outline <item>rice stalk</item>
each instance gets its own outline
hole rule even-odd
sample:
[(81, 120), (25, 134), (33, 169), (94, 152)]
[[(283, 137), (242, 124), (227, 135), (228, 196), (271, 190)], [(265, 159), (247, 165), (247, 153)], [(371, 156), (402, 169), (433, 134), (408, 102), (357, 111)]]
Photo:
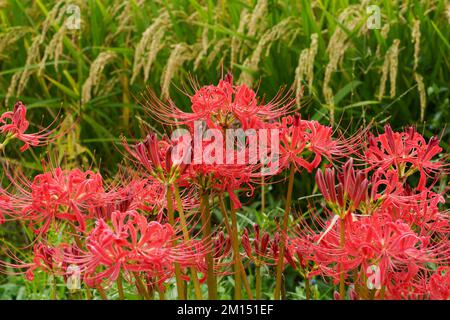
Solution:
[[(231, 49), (230, 64), (230, 68), (232, 69), (234, 64), (238, 61), (237, 56), (242, 44), (242, 38), (238, 36), (233, 35), (231, 42)], [(246, 26), (249, 20), (250, 16), (250, 15), (246, 9), (241, 10), (239, 25), (237, 31), (238, 34), (244, 34)]]
[(177, 71), (180, 69), (184, 62), (188, 61), (193, 59), (193, 51), (191, 47), (185, 43), (179, 43), (174, 45), (171, 53), (169, 57), (161, 78), (161, 96), (168, 99), (169, 95), (170, 84)]
[(109, 51), (105, 51), (100, 53), (97, 57), (92, 63), (90, 68), (89, 75), (83, 85), (82, 90), (82, 103), (86, 103), (91, 100), (92, 88), (97, 87), (100, 83), (102, 73), (106, 65), (115, 59), (117, 55), (113, 52)]
[(31, 31), (31, 29), (27, 27), (19, 26), (17, 27), (13, 27), (9, 28), (7, 32), (4, 32), (0, 34), (0, 61), (4, 59), (3, 58), (2, 54), (5, 49), (8, 48), (9, 52), (7, 53), (9, 54), (4, 57), (11, 57), (11, 46)]
[(390, 84), (390, 95), (392, 99), (395, 95), (396, 91), (396, 83), (398, 64), (398, 57), (400, 41), (399, 39), (394, 39), (392, 46), (388, 50), (385, 57), (381, 71), (380, 86), (378, 98), (380, 100), (384, 97), (385, 93), (387, 80), (389, 74)]
[[(225, 59), (226, 55), (226, 51), (229, 46), (229, 39), (225, 37), (226, 38), (222, 38), (215, 42), (213, 48), (206, 59), (206, 65), (212, 65), (216, 59), (219, 54), (222, 56), (221, 61)], [(215, 65), (219, 68), (222, 66), (222, 62)]]
[(201, 40), (201, 49), (195, 60), (194, 65), (194, 70), (197, 70), (199, 66), (202, 59), (206, 56), (209, 46), (209, 41), (208, 36), (209, 30), (208, 25), (205, 25), (203, 29)]
[[(253, 76), (251, 73), (253, 71), (257, 71), (259, 63), (263, 55), (267, 56), (270, 51), (271, 45), (274, 42), (282, 38), (289, 36), (291, 32), (290, 27), (295, 18), (289, 17), (278, 23), (278, 24), (271, 28), (263, 34), (252, 54), (244, 61), (244, 69), (240, 76), (239, 82), (249, 85), (247, 86), (252, 86), (254, 81)], [(252, 71), (247, 71), (247, 69)]]
[(419, 60), (420, 52), (420, 40), (421, 36), (420, 27), (420, 20), (415, 19), (413, 23), (412, 36), (412, 41), (414, 44), (414, 63), (413, 70), (415, 71), (417, 68)]
[(298, 107), (300, 105), (300, 101), (303, 92), (302, 87), (302, 82), (305, 77), (308, 84), (309, 91), (311, 90), (313, 85), (314, 77), (314, 63), (318, 48), (318, 37), (317, 33), (311, 34), (311, 41), (310, 48), (305, 49), (301, 52), (295, 74), (296, 101)]
[(54, 59), (54, 67), (57, 72), (58, 70), (59, 57), (63, 54), (64, 42), (63, 44), (64, 37), (66, 34), (67, 29), (64, 23), (59, 29), (53, 36), (50, 42), (45, 48), (44, 55), (39, 65), (38, 75), (41, 75), (44, 70), (47, 59)]
[(164, 36), (169, 26), (170, 21), (169, 18), (169, 14), (164, 10), (144, 32), (135, 50), (133, 69), (131, 80), (133, 84), (142, 69), (144, 72), (144, 81), (147, 82), (151, 68), (151, 67), (158, 53), (164, 46)]
[(413, 22), (412, 35), (411, 33), (412, 39), (413, 44), (414, 42), (414, 64), (413, 66), (414, 78), (416, 82), (419, 93), (420, 103), (420, 121), (424, 121), (425, 114), (426, 108), (426, 94), (423, 76), (418, 73), (417, 70), (419, 62), (420, 54), (420, 43), (421, 39), (420, 24), (420, 20), (416, 19)]
[(248, 31), (247, 35), (251, 37), (256, 35), (258, 30), (260, 30), (264, 28), (265, 27), (264, 22), (265, 22), (264, 17), (266, 14), (268, 7), (268, 0), (258, 0), (258, 1), (253, 11), (248, 24)]
[(424, 121), (425, 114), (427, 101), (426, 96), (425, 86), (423, 78), (419, 73), (415, 72), (414, 73), (414, 77), (416, 81), (418, 87), (420, 102), (420, 121)]
[[(350, 40), (346, 32), (338, 25), (337, 25), (335, 30), (329, 41), (326, 51), (329, 57), (329, 61), (325, 69), (325, 72), (323, 84), (323, 94), (327, 105), (330, 111), (330, 121), (332, 125), (334, 122), (334, 114), (335, 110), (333, 92), (329, 84), (330, 84), (332, 74), (336, 71), (338, 66), (342, 61), (345, 53), (351, 44)], [(338, 18), (339, 22), (351, 31), (356, 27), (361, 18), (361, 7), (357, 5), (353, 5), (342, 11)]]
[(49, 29), (52, 25), (59, 25), (65, 14), (64, 6), (65, 0), (60, 0), (62, 1), (57, 1), (48, 14), (41, 27), (42, 29), (40, 34), (36, 35), (32, 38), (32, 42), (27, 51), (27, 56), (24, 68), (22, 72), (20, 72), (19, 80), (11, 81), (9, 87), (7, 91), (6, 99), (6, 105), (8, 102), (10, 97), (14, 96), (20, 96), (27, 84), (30, 77), (35, 70), (31, 70), (31, 65), (40, 62), (40, 46), (44, 41), (47, 33)]

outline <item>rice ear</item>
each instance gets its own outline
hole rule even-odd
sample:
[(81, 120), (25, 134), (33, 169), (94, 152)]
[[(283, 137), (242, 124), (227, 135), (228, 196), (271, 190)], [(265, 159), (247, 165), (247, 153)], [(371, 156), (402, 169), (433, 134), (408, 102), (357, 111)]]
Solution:
[[(346, 32), (338, 25), (337, 25), (335, 30), (329, 41), (327, 48), (327, 52), (329, 57), (329, 61), (325, 69), (325, 73), (323, 83), (323, 94), (327, 105), (330, 111), (330, 123), (334, 125), (334, 97), (333, 92), (329, 84), (330, 84), (332, 75), (337, 69), (339, 64), (343, 59), (345, 53), (351, 44), (350, 40)], [(362, 17), (361, 11), (363, 7), (362, 5), (353, 5), (348, 7), (339, 15), (338, 20), (341, 24), (345, 26), (348, 30), (352, 31), (356, 28)]]
[(100, 84), (101, 76), (104, 69), (107, 64), (114, 60), (118, 56), (113, 52), (109, 51), (105, 51), (100, 53), (97, 57), (92, 63), (90, 69), (89, 75), (83, 85), (82, 90), (82, 103), (85, 103), (91, 100), (92, 89)]
[(170, 84), (177, 70), (181, 67), (183, 63), (189, 60), (192, 60), (194, 56), (193, 51), (191, 47), (185, 43), (179, 43), (174, 45), (161, 78), (161, 96), (167, 99), (169, 96), (169, 92)]
[(381, 71), (380, 86), (378, 98), (380, 100), (384, 97), (385, 93), (387, 80), (389, 74), (390, 88), (390, 96), (391, 98), (395, 97), (396, 91), (396, 82), (398, 67), (398, 59), (400, 40), (398, 39), (394, 39), (393, 43), (386, 53), (385, 57)]
[[(238, 61), (237, 57), (241, 47), (242, 43), (242, 41), (240, 37), (233, 35), (231, 42), (231, 48), (230, 65), (231, 71), (232, 69), (234, 64)], [(238, 34), (244, 34), (245, 30), (245, 28), (249, 19), (250, 15), (246, 9), (243, 9), (240, 15), (240, 20), (239, 25), (237, 31)]]
[(414, 65), (413, 69), (416, 70), (418, 66), (419, 59), (420, 53), (420, 40), (421, 36), (420, 27), (420, 20), (415, 19), (413, 23), (412, 36), (412, 41), (414, 44)]
[(300, 106), (300, 100), (303, 92), (302, 87), (302, 83), (305, 77), (308, 84), (309, 90), (311, 90), (313, 85), (314, 77), (314, 65), (315, 57), (317, 53), (318, 45), (318, 37), (317, 33), (311, 34), (311, 41), (310, 48), (304, 49), (299, 56), (298, 65), (295, 72), (296, 103), (299, 108)]
[(206, 25), (203, 29), (201, 40), (201, 49), (195, 60), (194, 65), (194, 70), (197, 70), (199, 66), (202, 59), (206, 56), (209, 46), (209, 38), (208, 40), (209, 27)]
[(164, 36), (170, 24), (169, 15), (166, 11), (162, 11), (150, 26), (144, 31), (140, 40), (135, 50), (133, 68), (131, 80), (133, 84), (142, 69), (144, 73), (144, 81), (147, 81), (150, 73), (151, 67), (158, 53), (164, 44)]
[(64, 23), (59, 29), (53, 36), (49, 44), (45, 48), (44, 55), (39, 64), (39, 68), (38, 75), (42, 75), (45, 68), (46, 61), (50, 58), (54, 58), (54, 67), (57, 72), (58, 68), (59, 57), (62, 55), (64, 46), (63, 45), (63, 41), (66, 34), (67, 29)]
[(426, 97), (426, 93), (425, 86), (423, 78), (419, 73), (415, 72), (414, 73), (414, 77), (416, 81), (418, 87), (420, 102), (420, 121), (424, 121), (425, 114), (427, 101)]
[(260, 28), (264, 27), (263, 24), (264, 21), (263, 18), (266, 13), (268, 6), (268, 0), (258, 0), (258, 1), (253, 11), (248, 24), (248, 36), (252, 37), (256, 35), (258, 28)]
[[(264, 53), (267, 56), (270, 50), (272, 44), (279, 39), (288, 37), (292, 33), (292, 29), (291, 27), (294, 21), (294, 17), (288, 17), (280, 22), (276, 25), (264, 33), (250, 56), (244, 61), (244, 65), (245, 69), (252, 70), (258, 70), (258, 65)], [(252, 86), (254, 80), (252, 74), (244, 69), (240, 76), (239, 81), (248, 85), (248, 86)]]

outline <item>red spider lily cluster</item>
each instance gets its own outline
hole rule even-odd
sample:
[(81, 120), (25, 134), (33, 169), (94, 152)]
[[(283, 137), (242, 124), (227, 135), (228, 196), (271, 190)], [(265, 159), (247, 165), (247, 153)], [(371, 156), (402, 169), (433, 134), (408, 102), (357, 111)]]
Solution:
[[(11, 184), (0, 193), (0, 223), (19, 221), (28, 232), (30, 243), (24, 248), (33, 256), (29, 261), (13, 247), (3, 251), (9, 256), (1, 264), (5, 272), (25, 274), (31, 282), (38, 271), (68, 280), (75, 269), (88, 299), (95, 293), (103, 299), (116, 295), (123, 300), (130, 292), (145, 299), (170, 297), (204, 299), (217, 299), (219, 279), (234, 277), (233, 295), (237, 299), (280, 298), (284, 272), (292, 267), (299, 275), (307, 298), (315, 297), (318, 289), (312, 284), (319, 279), (335, 287), (335, 299), (446, 299), (450, 298), (449, 239), (449, 215), (445, 208), (446, 187), (440, 184), (441, 175), (448, 173), (447, 159), (436, 137), (427, 140), (412, 127), (396, 133), (387, 124), (383, 133), (375, 135), (364, 129), (347, 138), (329, 126), (301, 118), (293, 109), (293, 101), (288, 94), (280, 94), (272, 101), (266, 102), (247, 86), (234, 84), (232, 76), (228, 74), (219, 84), (196, 88), (188, 111), (183, 111), (171, 102), (164, 103), (151, 94), (147, 98), (147, 113), (162, 125), (183, 130), (181, 135), (160, 135), (149, 131), (142, 141), (134, 144), (123, 140), (126, 167), (115, 178), (107, 179), (94, 170), (66, 169), (50, 166), (31, 179), (18, 170), (4, 169)], [(260, 226), (243, 227), (238, 224), (238, 212), (249, 199), (258, 197), (257, 189), (261, 188), (263, 212), (265, 185), (280, 189), (287, 174), (285, 210), (281, 217)], [(0, 121), (5, 143), (15, 138), (25, 143), (21, 150), (51, 142), (55, 131), (47, 129), (33, 134), (27, 133), (26, 107), (18, 101), (13, 110), (2, 115)], [(293, 208), (295, 176), (299, 173), (314, 176), (321, 198), (308, 204), (308, 212), (300, 216)], [(274, 295), (262, 296), (262, 273), (272, 275)], [(244, 140), (232, 140), (231, 149), (227, 142), (229, 129), (249, 133)]]

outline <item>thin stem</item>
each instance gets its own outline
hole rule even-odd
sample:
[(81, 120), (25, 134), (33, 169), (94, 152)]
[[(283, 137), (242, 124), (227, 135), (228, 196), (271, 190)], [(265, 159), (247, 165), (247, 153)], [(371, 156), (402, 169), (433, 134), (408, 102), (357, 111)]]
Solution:
[(52, 285), (51, 296), (51, 300), (57, 300), (57, 287), (56, 278), (53, 274), (52, 276)]
[(86, 299), (88, 300), (92, 300), (92, 295), (90, 290), (87, 286), (85, 287)]
[(295, 166), (291, 164), (288, 186), (283, 222), (281, 233), (281, 237), (280, 248), (276, 272), (276, 283), (274, 295), (274, 300), (279, 300), (280, 298), (282, 282), (282, 276), (284, 263), (285, 247), (288, 225), (289, 217), (292, 200), (292, 196), (294, 180), (295, 172)]
[[(178, 263), (174, 264), (176, 283), (177, 291), (179, 300), (184, 300), (185, 298), (184, 289), (184, 285), (183, 281), (181, 277), (181, 271), (180, 267)], [(173, 226), (174, 226), (174, 220), (173, 199), (172, 190), (169, 185), (167, 188), (167, 195), (166, 193), (167, 201), (167, 206), (169, 223)], [(176, 240), (174, 240), (172, 245), (176, 245)]]
[(382, 285), (380, 292), (380, 298), (381, 300), (385, 300), (385, 296), (386, 286), (384, 285)]
[(236, 300), (240, 300), (242, 298), (241, 293), (241, 283), (242, 277), (241, 279), (240, 260), (239, 246), (238, 237), (237, 222), (235, 208), (234, 210), (233, 205), (231, 205), (231, 224), (232, 222), (231, 228), (233, 243), (234, 258), (235, 276), (235, 298)]
[(151, 299), (145, 286), (138, 272), (133, 272), (133, 274), (136, 280), (136, 287), (137, 287), (140, 294), (147, 300), (151, 300)]
[(242, 281), (244, 285), (245, 291), (246, 289), (247, 295), (249, 300), (253, 300), (253, 296), (251, 290), (250, 285), (248, 281), (245, 269), (241, 260), (240, 265), (241, 273), (242, 277)]
[[(202, 191), (200, 207), (201, 205), (201, 216), (203, 228), (203, 241), (208, 244), (211, 240), (211, 214), (209, 210), (209, 206), (208, 195)], [(216, 277), (214, 273), (214, 261), (212, 253), (208, 252), (206, 256), (207, 270), (208, 299), (213, 300), (217, 300), (217, 286)]]
[[(188, 243), (190, 242), (190, 238), (188, 230), (182, 202), (179, 189), (177, 185), (178, 184), (173, 184), (174, 189), (174, 193), (176, 201), (180, 219), (184, 240)], [(196, 298), (199, 300), (202, 300), (202, 296), (201, 289), (196, 269), (193, 267), (190, 268), (191, 272), (191, 276), (193, 281)]]
[(306, 300), (310, 300), (311, 298), (311, 292), (309, 278), (307, 277), (305, 277), (305, 288)]
[(265, 183), (264, 176), (262, 176), (261, 179), (261, 213), (264, 214), (265, 210)]
[(104, 290), (102, 286), (100, 285), (101, 284), (97, 285), (97, 291), (98, 291), (100, 295), (103, 300), (108, 300), (108, 299)]
[[(340, 300), (345, 300), (345, 277), (343, 264), (341, 262), (340, 282), (339, 286)], [(344, 218), (340, 218), (340, 244), (341, 248), (344, 248), (345, 244), (345, 222)]]
[[(229, 223), (229, 218), (226, 209), (223, 197), (223, 195), (219, 195), (219, 204), (224, 220), (225, 226), (229, 235), (232, 235), (232, 228)], [(239, 258), (238, 260), (238, 264), (242, 277), (247, 294), (249, 299), (253, 301), (253, 296), (251, 291), (245, 270), (241, 260)], [(235, 249), (236, 249), (235, 240), (233, 236), (231, 236), (232, 247), (233, 249), (233, 253), (236, 252)], [(237, 246), (237, 250), (238, 250), (239, 243), (236, 241)], [(237, 270), (236, 267), (236, 262), (235, 265), (235, 272)]]
[(260, 300), (261, 298), (261, 268), (259, 265), (255, 267), (255, 271), (256, 283), (255, 285), (256, 289), (256, 300)]
[(119, 297), (120, 300), (124, 300), (124, 294), (122, 280), (122, 273), (120, 272), (118, 277), (117, 280), (117, 285)]
[(165, 300), (165, 296), (164, 289), (161, 289), (159, 284), (157, 282), (156, 285), (158, 293), (160, 300)]

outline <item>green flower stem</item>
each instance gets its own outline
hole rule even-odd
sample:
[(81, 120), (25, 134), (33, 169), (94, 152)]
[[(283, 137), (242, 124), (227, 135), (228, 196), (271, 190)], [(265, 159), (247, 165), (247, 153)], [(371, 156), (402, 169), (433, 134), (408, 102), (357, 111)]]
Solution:
[(279, 300), (280, 298), (282, 282), (282, 276), (284, 263), (285, 247), (288, 225), (289, 217), (292, 200), (292, 196), (294, 180), (295, 172), (295, 165), (291, 164), (286, 201), (285, 209), (284, 213), (283, 222), (281, 233), (281, 238), (280, 245), (279, 254), (276, 272), (276, 283), (274, 295), (274, 300)]
[[(180, 267), (178, 263), (174, 264), (176, 283), (177, 291), (179, 300), (184, 300), (185, 298), (184, 289), (184, 285), (183, 281), (181, 277), (181, 271)], [(167, 206), (169, 223), (173, 226), (174, 224), (174, 219), (173, 200), (172, 189), (168, 186), (166, 195), (167, 199)], [(176, 240), (174, 240), (174, 245), (176, 245)]]
[[(186, 219), (178, 186), (174, 183), (173, 185), (174, 189), (175, 200), (176, 200), (178, 210), (184, 239), (187, 242), (191, 241), (190, 240), (189, 232), (188, 232)], [(196, 297), (198, 300), (202, 300), (202, 296), (201, 289), (197, 273), (197, 270), (193, 267), (190, 268), (191, 272), (191, 276), (194, 286), (195, 293)]]

